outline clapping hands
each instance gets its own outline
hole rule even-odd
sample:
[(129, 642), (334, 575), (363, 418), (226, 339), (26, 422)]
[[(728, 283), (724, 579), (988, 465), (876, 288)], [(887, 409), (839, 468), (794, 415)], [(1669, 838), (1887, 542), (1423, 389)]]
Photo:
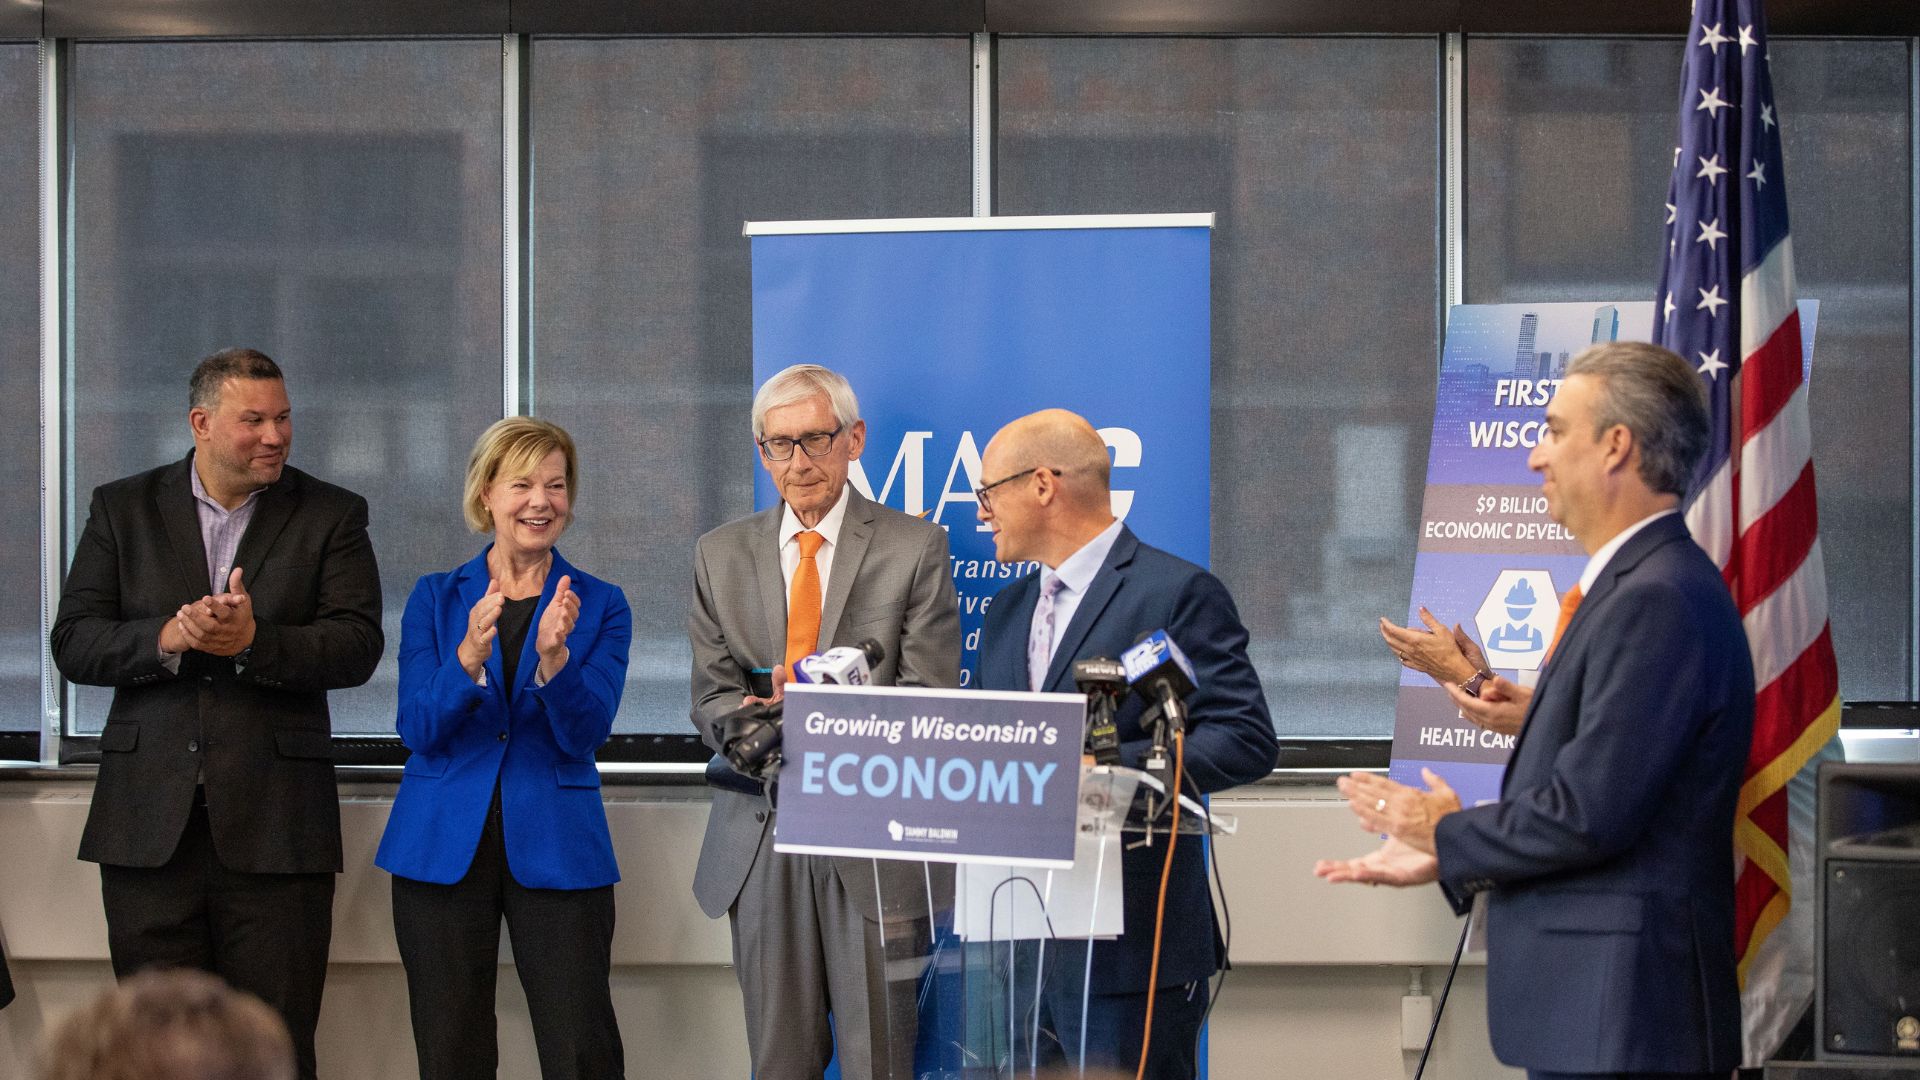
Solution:
[(1523, 726), (1532, 691), (1496, 674), (1480, 685), (1478, 697), (1468, 695), (1457, 685), (1447, 684), (1444, 688), (1455, 704), (1460, 717), (1487, 731), (1509, 736), (1516, 735)]
[(563, 669), (569, 658), (567, 639), (575, 627), (579, 612), (579, 597), (571, 589), (570, 575), (563, 575), (558, 582), (553, 596), (543, 614), (536, 635), (535, 650), (540, 659), (538, 672), (542, 681), (550, 681)]
[[(563, 669), (569, 659), (566, 641), (576, 625), (579, 613), (579, 596), (572, 591), (570, 575), (562, 575), (535, 631), (535, 651), (539, 658), (539, 675), (542, 682), (549, 681)], [(490, 578), (487, 592), (470, 608), (467, 631), (456, 651), (458, 661), (470, 677), (478, 681), (485, 664), (490, 657), (498, 634), (498, 622), (506, 597), (497, 578)]]
[(206, 596), (181, 607), (174, 617), (162, 627), (159, 646), (168, 653), (183, 653), (191, 649), (219, 656), (236, 656), (252, 645), (256, 631), (252, 600), (244, 585), (242, 568), (236, 567), (229, 574), (227, 591)]
[(1384, 844), (1373, 852), (1351, 859), (1320, 860), (1314, 867), (1315, 875), (1334, 883), (1405, 886), (1427, 883), (1438, 879), (1435, 828), (1441, 817), (1460, 809), (1460, 798), (1441, 776), (1426, 768), (1421, 771), (1429, 789), (1422, 791), (1371, 773), (1357, 772), (1336, 781), (1364, 831), (1389, 834)]
[(478, 681), (487, 659), (491, 656), (494, 641), (498, 633), (497, 624), (506, 598), (497, 578), (490, 578), (486, 593), (470, 609), (467, 631), (456, 651), (457, 659), (470, 678)]
[(1314, 870), (1316, 876), (1332, 883), (1362, 883), (1370, 885), (1386, 884), (1397, 887), (1425, 884), (1438, 880), (1438, 865), (1436, 856), (1420, 851), (1398, 840), (1388, 839), (1382, 846), (1365, 855), (1349, 859), (1317, 861)]
[(1484, 655), (1462, 626), (1447, 627), (1423, 606), (1417, 613), (1427, 629), (1402, 628), (1383, 617), (1378, 621), (1382, 636), (1403, 666), (1425, 673), (1442, 685), (1459, 684), (1487, 666)]
[(1496, 674), (1480, 683), (1478, 698), (1467, 694), (1460, 687), (1477, 672), (1490, 671), (1485, 654), (1459, 624), (1447, 628), (1424, 606), (1417, 610), (1426, 630), (1398, 626), (1383, 617), (1379, 622), (1381, 635), (1403, 666), (1427, 674), (1446, 691), (1455, 703), (1461, 717), (1482, 729), (1504, 735), (1515, 735), (1521, 729), (1532, 691)]

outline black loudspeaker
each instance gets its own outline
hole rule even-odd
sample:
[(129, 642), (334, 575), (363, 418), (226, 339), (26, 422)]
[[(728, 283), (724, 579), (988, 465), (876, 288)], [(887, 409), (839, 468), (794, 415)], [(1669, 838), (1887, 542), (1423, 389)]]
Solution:
[(1816, 1047), (1819, 1060), (1920, 1066), (1920, 764), (1828, 764), (1820, 769), (1817, 838), (1819, 887), (1816, 905)]

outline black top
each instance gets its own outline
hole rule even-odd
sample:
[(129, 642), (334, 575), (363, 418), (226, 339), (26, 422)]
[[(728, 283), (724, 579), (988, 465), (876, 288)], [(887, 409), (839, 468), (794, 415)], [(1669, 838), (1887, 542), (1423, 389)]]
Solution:
[(510, 698), (516, 680), (518, 663), (539, 597), (533, 596), (522, 599), (505, 601), (496, 624), (497, 634), (496, 645), (501, 651), (502, 669), (506, 685), (504, 689)]

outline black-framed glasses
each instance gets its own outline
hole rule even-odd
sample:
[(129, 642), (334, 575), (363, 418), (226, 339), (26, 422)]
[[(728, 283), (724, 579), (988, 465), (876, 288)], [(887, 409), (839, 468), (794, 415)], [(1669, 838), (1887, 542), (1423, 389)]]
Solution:
[(837, 436), (844, 430), (844, 425), (827, 432), (808, 433), (797, 438), (781, 437), (771, 437), (757, 441), (762, 453), (770, 461), (784, 461), (792, 458), (796, 445), (804, 450), (808, 457), (819, 458), (829, 453)]
[(982, 511), (992, 513), (989, 493), (993, 489), (1040, 471), (1048, 472), (1056, 476), (1062, 475), (1062, 471), (1058, 468), (1038, 466), (1019, 471), (973, 490)]

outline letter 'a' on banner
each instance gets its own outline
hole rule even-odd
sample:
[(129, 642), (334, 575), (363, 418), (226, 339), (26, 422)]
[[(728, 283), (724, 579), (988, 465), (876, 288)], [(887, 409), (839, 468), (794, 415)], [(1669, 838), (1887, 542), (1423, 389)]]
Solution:
[[(981, 477), (981, 452), (996, 429), (1039, 408), (1061, 407), (1086, 416), (1111, 448), (1113, 512), (1146, 541), (1205, 567), (1210, 561), (1210, 214), (1168, 214), (770, 222), (746, 223), (752, 249), (754, 386), (793, 363), (821, 363), (850, 379), (867, 425), (867, 445), (849, 480), (863, 496), (946, 527), (962, 618), (962, 685), (972, 686), (985, 607), (994, 594), (1038, 565), (997, 563), (990, 529), (977, 520), (974, 489), (999, 477)], [(779, 495), (750, 456), (743, 464), (755, 470), (755, 508), (775, 507)]]
[[(1593, 343), (1651, 340), (1653, 301), (1454, 306), (1450, 311), (1440, 370), (1411, 601), (1405, 625), (1422, 628), (1417, 609), (1424, 606), (1447, 626), (1460, 625), (1483, 649), (1492, 670), (1523, 686), (1534, 685), (1557, 623), (1561, 598), (1579, 580), (1589, 556), (1547, 513), (1539, 477), (1526, 463), (1544, 432), (1545, 409), (1573, 357)], [(1444, 777), (1468, 807), (1495, 800), (1515, 737), (1483, 731), (1461, 717), (1445, 690), (1422, 672), (1401, 669), (1390, 778), (1421, 788), (1423, 766)], [(1804, 334), (1802, 368), (1809, 373), (1819, 301), (1806, 299), (1799, 304)]]

